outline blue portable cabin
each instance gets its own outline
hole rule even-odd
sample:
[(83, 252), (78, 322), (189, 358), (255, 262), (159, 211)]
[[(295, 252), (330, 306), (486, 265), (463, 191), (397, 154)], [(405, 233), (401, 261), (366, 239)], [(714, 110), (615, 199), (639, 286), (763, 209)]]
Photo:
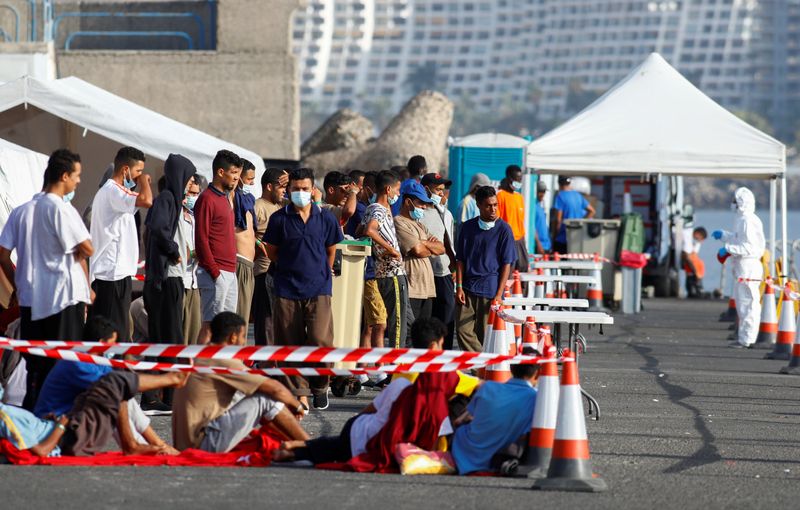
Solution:
[(485, 173), (496, 187), (504, 177), (506, 166), (518, 164), (525, 174), (522, 192), (525, 198), (526, 226), (526, 239), (530, 254), (535, 251), (534, 237), (529, 234), (535, 230), (535, 208), (537, 175), (530, 173), (525, 164), (526, 152), (531, 139), (504, 134), (492, 133), (481, 133), (455, 139), (449, 148), (449, 178), (452, 182), (449, 203), (450, 210), (458, 222), (458, 207), (463, 197), (467, 194), (470, 181), (476, 173)]

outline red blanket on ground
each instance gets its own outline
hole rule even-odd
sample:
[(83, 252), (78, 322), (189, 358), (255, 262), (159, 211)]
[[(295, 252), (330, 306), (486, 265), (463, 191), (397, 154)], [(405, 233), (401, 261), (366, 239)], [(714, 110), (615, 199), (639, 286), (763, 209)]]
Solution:
[(94, 466), (182, 466), (205, 467), (267, 467), (271, 462), (271, 452), (280, 446), (280, 439), (272, 430), (262, 429), (254, 432), (233, 451), (228, 453), (211, 453), (194, 449), (184, 450), (179, 456), (125, 455), (120, 452), (108, 452), (89, 457), (39, 457), (26, 450), (20, 451), (5, 439), (0, 440), (0, 456), (5, 456), (11, 464), (20, 465)]

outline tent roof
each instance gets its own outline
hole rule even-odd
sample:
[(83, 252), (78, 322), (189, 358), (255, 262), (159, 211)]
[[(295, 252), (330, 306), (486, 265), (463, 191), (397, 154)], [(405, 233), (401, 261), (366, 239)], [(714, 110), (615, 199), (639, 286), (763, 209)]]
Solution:
[(528, 145), (526, 166), (545, 172), (560, 172), (578, 175), (602, 174), (607, 175), (672, 174), (703, 176), (734, 176), (752, 178), (769, 178), (783, 174), (785, 170), (785, 148), (783, 144), (739, 119), (702, 93), (658, 54), (654, 52), (630, 74), (575, 117)]
[(527, 139), (506, 134), (490, 133), (480, 133), (454, 139), (452, 146), (459, 147), (501, 148), (523, 148), (532, 143)]
[(257, 169), (257, 176), (264, 172), (264, 164), (260, 156), (253, 152), (229, 143), (169, 118), (111, 93), (75, 77), (70, 77), (52, 81), (41, 81), (29, 76), (24, 76), (16, 80), (0, 85), (0, 113), (21, 105), (31, 105), (123, 145), (135, 146), (148, 155), (164, 161), (170, 153), (182, 154), (192, 161), (200, 172), (207, 177), (211, 177), (211, 163), (217, 151), (226, 148), (253, 162)]

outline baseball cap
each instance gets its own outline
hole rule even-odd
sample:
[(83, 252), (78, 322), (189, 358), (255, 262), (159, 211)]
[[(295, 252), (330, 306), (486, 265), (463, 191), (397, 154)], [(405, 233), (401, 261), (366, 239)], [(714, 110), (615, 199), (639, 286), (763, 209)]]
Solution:
[(418, 182), (414, 180), (406, 180), (401, 186), (400, 193), (403, 198), (407, 196), (415, 198), (427, 204), (431, 204), (434, 202), (429, 197), (423, 186)]
[(558, 179), (558, 181), (559, 185), (570, 184), (571, 182), (571, 177), (565, 176), (560, 176)]
[(445, 178), (437, 173), (430, 173), (424, 175), (421, 180), (421, 183), (423, 186), (438, 185), (444, 184), (448, 188), (452, 183), (452, 181)]
[(547, 186), (545, 182), (540, 180), (540, 181), (537, 182), (537, 192), (545, 192), (548, 190)]

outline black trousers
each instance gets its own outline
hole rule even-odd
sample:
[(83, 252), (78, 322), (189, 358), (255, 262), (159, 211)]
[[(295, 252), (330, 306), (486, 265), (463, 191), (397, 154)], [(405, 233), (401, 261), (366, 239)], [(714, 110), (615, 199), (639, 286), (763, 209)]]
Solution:
[(268, 291), (266, 285), (267, 273), (255, 276), (252, 311), (254, 323), (254, 337), (255, 345), (268, 345), (267, 326), (267, 318), (271, 317), (272, 313)]
[(354, 422), (360, 415), (352, 416), (345, 424), (339, 436), (320, 437), (306, 442), (306, 447), (299, 448), (294, 451), (296, 460), (309, 460), (315, 464), (319, 464), (331, 462), (346, 462), (352, 458), (350, 433)]
[[(432, 316), (433, 298), (420, 299), (416, 298), (410, 298), (409, 302), (413, 316), (414, 321), (421, 318), (429, 318)], [(409, 330), (411, 325), (409, 324)]]
[[(171, 277), (164, 279), (159, 290), (152, 281), (146, 281), (143, 290), (143, 298), (148, 317), (148, 340), (153, 343), (184, 344), (183, 331), (183, 302), (185, 291), (182, 277)], [(145, 392), (142, 397), (142, 402), (151, 402), (158, 399), (158, 390)], [(166, 404), (171, 404), (172, 396), (172, 388), (164, 388), (161, 400)], [(168, 362), (175, 362), (178, 360), (167, 358), (159, 358), (159, 361)]]
[(442, 321), (448, 327), (448, 333), (444, 340), (444, 349), (449, 350), (453, 348), (455, 321), (455, 288), (453, 278), (449, 275), (445, 276), (436, 276), (434, 280), (436, 292), (436, 296), (433, 300), (432, 311), (432, 316)]
[(90, 316), (102, 316), (112, 321), (117, 326), (120, 342), (130, 342), (130, 309), (132, 285), (130, 276), (121, 280), (109, 281), (94, 280), (91, 285), (96, 295), (95, 301), (90, 308)]
[(517, 271), (522, 272), (527, 272), (529, 269), (529, 256), (526, 241), (524, 237), (518, 240), (515, 240), (515, 248), (517, 255), (517, 260), (514, 267)]
[[(83, 340), (83, 330), (85, 322), (86, 307), (85, 303), (78, 303), (64, 309), (59, 313), (34, 321), (30, 321), (27, 331), (23, 331), (23, 335), (31, 335), (26, 339), (79, 341)], [(33, 411), (41, 389), (49, 372), (55, 364), (55, 360), (38, 356), (25, 354), (28, 373), (26, 381), (26, 395), (22, 406), (29, 411)]]
[(567, 248), (567, 243), (562, 243), (557, 241), (553, 241), (553, 252), (556, 253), (560, 254), (564, 254), (568, 253)]
[(184, 287), (182, 277), (172, 277), (164, 280), (158, 289), (153, 281), (145, 281), (143, 293), (143, 298), (148, 317), (148, 338), (151, 343), (183, 344), (183, 311)]

